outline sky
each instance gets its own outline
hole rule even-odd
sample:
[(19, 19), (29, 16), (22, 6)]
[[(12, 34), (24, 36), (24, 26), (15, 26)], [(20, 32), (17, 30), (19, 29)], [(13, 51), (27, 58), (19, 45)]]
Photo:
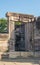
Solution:
[(14, 12), (19, 13), (30, 14), (36, 16), (40, 16), (40, 0), (0, 0), (0, 18), (3, 18), (7, 16), (5, 14), (8, 12)]

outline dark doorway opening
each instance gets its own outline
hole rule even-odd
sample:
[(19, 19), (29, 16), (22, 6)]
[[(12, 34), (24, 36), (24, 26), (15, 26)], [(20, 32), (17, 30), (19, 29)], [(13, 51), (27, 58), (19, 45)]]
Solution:
[(25, 23), (17, 21), (16, 23), (15, 21), (15, 51), (25, 51)]

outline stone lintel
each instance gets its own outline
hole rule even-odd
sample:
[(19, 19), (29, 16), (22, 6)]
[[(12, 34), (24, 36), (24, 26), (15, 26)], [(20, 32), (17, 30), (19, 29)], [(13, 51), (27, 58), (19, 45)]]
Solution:
[(25, 22), (33, 22), (35, 18), (33, 15), (24, 14), (18, 13), (7, 12), (6, 15), (6, 17), (10, 17), (11, 22), (13, 20), (14, 21), (18, 21), (20, 18), (20, 21)]
[(8, 12), (7, 11), (6, 16), (16, 16), (17, 17), (18, 16), (26, 18), (35, 18), (33, 17), (35, 16), (26, 14), (16, 13)]

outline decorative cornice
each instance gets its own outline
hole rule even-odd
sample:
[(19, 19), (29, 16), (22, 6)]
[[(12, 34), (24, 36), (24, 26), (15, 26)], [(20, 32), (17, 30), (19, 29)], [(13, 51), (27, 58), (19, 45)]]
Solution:
[(34, 16), (32, 15), (25, 14), (17, 13), (7, 12), (6, 15), (7, 17), (14, 16), (18, 17), (19, 16), (23, 18), (34, 18)]

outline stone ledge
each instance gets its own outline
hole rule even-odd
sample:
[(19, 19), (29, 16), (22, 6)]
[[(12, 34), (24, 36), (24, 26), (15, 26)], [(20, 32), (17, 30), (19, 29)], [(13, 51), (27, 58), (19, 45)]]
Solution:
[(0, 41), (3, 40), (1, 41), (8, 39), (9, 34), (0, 34)]
[(21, 57), (26, 58), (31, 56), (35, 57), (39, 57), (40, 56), (40, 52), (35, 52), (35, 55), (34, 52), (10, 52), (9, 54), (9, 58), (16, 58)]

